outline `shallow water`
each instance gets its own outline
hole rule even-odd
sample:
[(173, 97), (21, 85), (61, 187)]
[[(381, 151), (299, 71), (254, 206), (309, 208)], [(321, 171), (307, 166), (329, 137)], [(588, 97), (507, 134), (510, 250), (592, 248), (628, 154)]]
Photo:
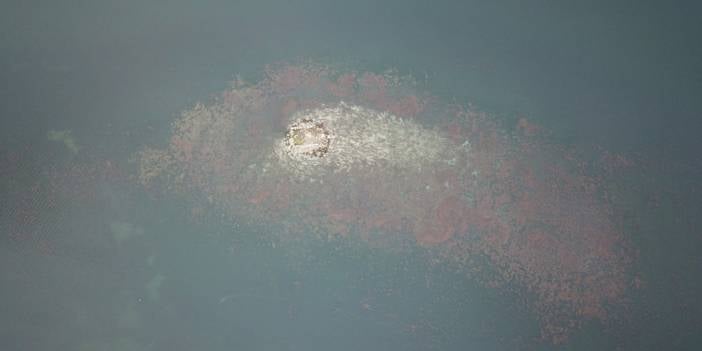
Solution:
[[(69, 8), (55, 2), (6, 4), (0, 16), (1, 104), (0, 185), (0, 303), (2, 307), (0, 345), (7, 350), (147, 350), (458, 349), (697, 349), (701, 337), (700, 268), (699, 200), (701, 164), (697, 134), (702, 51), (695, 43), (697, 5), (609, 4), (574, 7), (549, 3), (461, 2), (443, 4), (307, 1), (296, 4), (171, 3), (167, 7), (130, 2), (86, 4)], [(541, 128), (555, 147), (579, 150), (579, 155), (622, 155), (636, 161), (632, 172), (607, 183), (621, 228), (635, 250), (631, 289), (615, 319), (606, 324), (587, 319), (558, 344), (541, 338), (541, 320), (520, 286), (490, 287), (439, 261), (421, 246), (394, 250), (346, 241), (306, 240), (282, 243), (278, 239), (285, 223), (255, 224), (226, 215), (195, 189), (143, 189), (136, 180), (138, 169), (133, 156), (146, 146), (165, 147), (171, 135), (171, 125), (183, 111), (224, 91), (236, 77), (255, 83), (264, 79), (265, 64), (298, 63), (303, 60), (332, 65), (343, 71), (382, 72), (390, 68), (414, 77), (426, 91), (446, 103), (473, 104), (510, 130), (522, 117)]]

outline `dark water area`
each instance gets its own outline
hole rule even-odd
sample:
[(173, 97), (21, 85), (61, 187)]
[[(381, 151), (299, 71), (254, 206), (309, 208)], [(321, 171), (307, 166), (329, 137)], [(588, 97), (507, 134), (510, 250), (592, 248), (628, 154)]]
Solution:
[[(81, 2), (4, 2), (0, 15), (0, 274), (0, 348), (4, 350), (325, 350), (696, 350), (702, 342), (702, 279), (702, 218), (702, 166), (699, 116), (702, 110), (702, 49), (697, 43), (701, 5), (693, 2), (605, 2), (574, 5), (551, 1), (461, 1), (449, 2), (367, 1), (133, 2)], [(223, 216), (203, 194), (185, 189), (185, 195), (140, 187), (135, 155), (147, 147), (168, 145), (172, 124), (183, 111), (228, 89), (234, 79), (261, 82), (267, 65), (310, 61), (362, 72), (392, 69), (415, 78), (425, 91), (449, 103), (470, 104), (490, 114), (508, 131), (524, 117), (548, 133), (548, 142), (589, 156), (605, 152), (634, 160), (634, 171), (606, 185), (616, 193), (614, 209), (634, 250), (635, 286), (611, 324), (586, 319), (558, 343), (541, 338), (541, 321), (521, 288), (492, 287), (473, 281), (420, 246), (399, 252), (348, 241), (279, 242), (276, 233), (287, 230), (285, 223), (252, 223)]]

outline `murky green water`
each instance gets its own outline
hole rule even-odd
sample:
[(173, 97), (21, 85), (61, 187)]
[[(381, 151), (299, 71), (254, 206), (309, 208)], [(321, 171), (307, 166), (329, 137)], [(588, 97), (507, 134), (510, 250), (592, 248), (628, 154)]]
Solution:
[[(696, 43), (698, 5), (618, 4), (568, 6), (550, 2), (458, 2), (454, 3), (362, 2), (239, 3), (209, 2), (148, 5), (137, 2), (89, 2), (79, 5), (18, 1), (0, 10), (0, 109), (1, 117), (0, 314), (0, 346), (8, 350), (331, 350), (650, 349), (698, 349), (702, 319), (700, 267), (700, 177), (702, 170), (697, 133), (702, 85), (702, 51)], [(228, 87), (235, 77), (257, 82), (266, 65), (307, 59), (363, 71), (393, 68), (417, 78), (433, 94), (448, 101), (472, 103), (511, 126), (523, 115), (551, 132), (554, 142), (580, 149), (596, 149), (631, 155), (645, 171), (612, 187), (619, 190), (622, 224), (638, 251), (635, 265), (641, 275), (641, 288), (632, 293), (624, 317), (608, 326), (587, 322), (559, 346), (540, 341), (538, 320), (512, 290), (486, 287), (467, 279), (448, 265), (431, 264), (421, 247), (402, 254), (347, 242), (305, 241), (280, 247), (271, 233), (280, 227), (252, 226), (225, 218), (192, 193), (191, 198), (138, 188), (134, 179), (136, 165), (127, 161), (145, 145), (166, 145), (171, 124), (180, 112)]]

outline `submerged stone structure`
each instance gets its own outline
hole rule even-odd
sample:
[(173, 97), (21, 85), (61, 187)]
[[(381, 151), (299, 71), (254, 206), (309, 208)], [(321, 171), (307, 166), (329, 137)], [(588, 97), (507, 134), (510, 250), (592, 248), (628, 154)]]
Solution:
[(393, 73), (339, 72), (324, 65), (283, 65), (269, 69), (262, 80), (252, 85), (238, 81), (211, 102), (195, 105), (174, 122), (172, 135), (166, 146), (146, 148), (140, 153), (140, 179), (145, 187), (179, 192), (222, 213), (225, 217), (271, 228), (280, 238), (276, 245), (313, 240), (353, 240), (376, 248), (398, 252), (425, 251), (432, 264), (451, 266), (487, 287), (510, 289), (516, 294), (528, 296), (528, 306), (540, 320), (543, 338), (557, 343), (565, 341), (572, 331), (589, 321), (609, 322), (615, 319), (638, 280), (632, 273), (633, 255), (610, 202), (601, 196), (607, 184), (596, 174), (596, 164), (585, 171), (583, 162), (566, 149), (540, 138), (539, 128), (523, 117), (514, 128), (505, 128), (497, 119), (467, 106), (445, 103), (421, 90), (413, 79)]

